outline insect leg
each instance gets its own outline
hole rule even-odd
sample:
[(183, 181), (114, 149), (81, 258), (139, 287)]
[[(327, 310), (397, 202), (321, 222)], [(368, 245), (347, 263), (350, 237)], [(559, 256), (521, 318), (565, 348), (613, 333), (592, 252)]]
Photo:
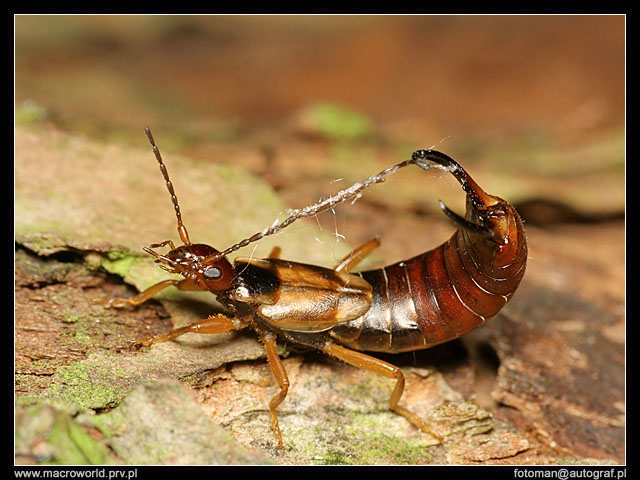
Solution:
[(363, 259), (376, 248), (380, 245), (379, 237), (375, 237), (370, 240), (364, 244), (358, 247), (341, 260), (338, 264), (334, 269), (336, 271), (348, 270), (353, 267)]
[(234, 330), (240, 330), (246, 327), (236, 319), (227, 317), (221, 314), (218, 314), (182, 327), (171, 330), (168, 334), (140, 339), (133, 342), (132, 347), (138, 348), (164, 342), (171, 341), (186, 333), (211, 334), (225, 333)]
[(171, 286), (174, 286), (180, 290), (199, 290), (190, 279), (185, 279), (181, 280), (169, 279), (157, 283), (151, 286), (132, 298), (113, 297), (105, 300), (101, 299), (97, 300), (94, 304), (101, 304), (108, 308), (112, 307), (117, 308), (121, 308), (127, 305), (138, 306), (151, 298), (160, 291)]
[(405, 382), (404, 376), (400, 368), (381, 360), (363, 353), (349, 349), (329, 341), (321, 348), (324, 352), (337, 358), (351, 365), (397, 380), (396, 384), (389, 401), (389, 409), (403, 416), (414, 425), (419, 428), (424, 432), (433, 435), (440, 443), (444, 439), (438, 434), (423, 420), (415, 414), (405, 408), (398, 405), (400, 399), (403, 393)]
[(281, 391), (273, 397), (269, 404), (271, 418), (271, 422), (273, 430), (278, 442), (277, 447), (279, 449), (283, 448), (282, 436), (279, 425), (276, 409), (285, 398), (287, 394), (290, 383), (286, 371), (282, 362), (276, 351), (276, 346), (275, 339), (271, 334), (266, 334), (261, 337), (267, 356), (268, 363)]
[(148, 248), (152, 249), (156, 248), (160, 248), (164, 247), (168, 245), (170, 250), (174, 250), (175, 249), (175, 245), (172, 240), (167, 240), (162, 242), (149, 245)]

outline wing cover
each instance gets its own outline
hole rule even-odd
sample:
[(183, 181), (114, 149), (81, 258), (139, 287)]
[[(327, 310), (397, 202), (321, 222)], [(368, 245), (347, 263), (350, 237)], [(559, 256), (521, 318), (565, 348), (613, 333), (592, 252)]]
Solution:
[(268, 323), (283, 330), (305, 332), (319, 332), (327, 330), (340, 323), (354, 319), (366, 313), (371, 305), (372, 287), (359, 276), (326, 268), (278, 259), (260, 259), (236, 258), (234, 267), (238, 273), (237, 285), (232, 294), (234, 300), (255, 305), (257, 314)]

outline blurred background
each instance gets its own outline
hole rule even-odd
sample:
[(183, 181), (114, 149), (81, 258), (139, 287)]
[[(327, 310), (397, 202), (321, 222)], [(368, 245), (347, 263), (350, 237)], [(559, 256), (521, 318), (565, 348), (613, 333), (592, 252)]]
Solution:
[[(172, 176), (193, 241), (210, 242), (221, 249), (270, 225), (279, 211), (306, 206), (408, 157), (416, 149), (433, 147), (456, 158), (487, 191), (515, 203), (526, 223), (530, 252), (527, 276), (506, 317), (483, 330), (480, 343), (491, 350), (489, 384), (470, 380), (475, 367), (468, 364), (444, 368), (447, 383), (527, 432), (530, 442), (549, 446), (548, 454), (623, 460), (624, 448), (625, 141), (625, 16), (621, 15), (326, 15), (136, 15), (19, 15), (15, 17), (16, 223), (17, 242), (41, 254), (62, 249), (109, 251), (116, 244), (137, 252), (142, 245), (175, 237), (175, 219), (142, 128), (151, 127)], [(452, 177), (406, 171), (371, 189), (358, 202), (289, 229), (275, 240), (288, 259), (329, 264), (374, 235), (382, 236), (382, 245), (369, 260), (377, 265), (407, 258), (442, 243), (454, 229), (438, 210), (438, 198), (462, 213), (465, 199)], [(517, 370), (548, 395), (529, 398), (531, 389), (504, 381)], [(48, 250), (29, 236), (53, 231), (62, 242)], [(247, 182), (237, 172), (246, 172), (263, 183), (226, 190), (228, 184)], [(41, 357), (32, 352), (17, 361), (26, 373), (38, 370), (30, 361)], [(535, 368), (524, 373), (508, 361), (513, 357)], [(264, 211), (274, 192), (281, 203)], [(266, 242), (257, 255), (266, 255), (273, 244)], [(533, 403), (549, 409), (531, 415)], [(558, 382), (538, 383), (557, 374)], [(302, 228), (302, 241), (293, 239)]]
[[(622, 15), (450, 16), (324, 16), (320, 15), (178, 16), (169, 15), (19, 16), (15, 18), (15, 93), (18, 124), (47, 120), (58, 128), (107, 141), (142, 143), (141, 128), (151, 126), (166, 154), (178, 152), (218, 164), (227, 163), (242, 166), (268, 180), (291, 206), (303, 206), (331, 192), (331, 180), (358, 181), (418, 149), (434, 146), (464, 163), (488, 172), (487, 191), (498, 191), (512, 202), (527, 201), (522, 214), (533, 222), (617, 215), (624, 210), (625, 19)], [(430, 197), (421, 207), (431, 211), (435, 205)], [(406, 206), (398, 198), (394, 206)], [(415, 195), (408, 200), (415, 207)]]
[(504, 142), (507, 138), (560, 144), (587, 143), (592, 137), (611, 133), (624, 126), (624, 16), (576, 16), (316, 16), (188, 16), (61, 16), (16, 16), (16, 104), (29, 100), (36, 102), (67, 126), (88, 131), (122, 132), (150, 122), (181, 135), (231, 137), (266, 127), (277, 128), (300, 113), (303, 108), (327, 101), (358, 112), (389, 135), (422, 143), (450, 136), (459, 143), (463, 137), (480, 144)]
[[(103, 140), (143, 145), (142, 128), (150, 125), (166, 155), (177, 152), (220, 165), (226, 163), (244, 167), (266, 179), (292, 208), (307, 205), (337, 190), (329, 183), (342, 178), (341, 188), (364, 178), (418, 149), (434, 146), (458, 159), (473, 172), (486, 172), (485, 188), (521, 205), (523, 216), (532, 223), (620, 216), (624, 208), (625, 19), (622, 15), (450, 16), (324, 16), (320, 15), (176, 16), (171, 15), (55, 16), (19, 16), (15, 18), (16, 118), (18, 125), (45, 120), (60, 129)], [(385, 197), (393, 208), (437, 209), (432, 197), (422, 200), (422, 186), (410, 186)], [(386, 190), (378, 187), (367, 200), (373, 201)], [(343, 228), (359, 228), (350, 220), (341, 219)]]

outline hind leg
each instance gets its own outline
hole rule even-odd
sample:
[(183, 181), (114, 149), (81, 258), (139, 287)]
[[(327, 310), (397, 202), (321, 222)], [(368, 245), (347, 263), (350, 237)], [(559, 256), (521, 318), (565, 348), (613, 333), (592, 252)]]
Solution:
[(402, 406), (398, 405), (404, 389), (405, 381), (403, 373), (398, 367), (371, 356), (365, 354), (360, 352), (354, 351), (331, 342), (327, 342), (322, 349), (324, 352), (356, 367), (376, 373), (396, 380), (396, 384), (389, 400), (389, 408), (396, 413), (403, 416), (415, 426), (434, 437), (441, 443), (444, 438), (437, 433), (423, 420), (415, 414)]
[(345, 270), (347, 272), (380, 245), (380, 241), (378, 237), (375, 237), (358, 247), (342, 259), (334, 269), (336, 272)]
[(261, 335), (261, 339), (264, 345), (267, 356), (268, 363), (275, 378), (280, 390), (271, 400), (269, 404), (272, 427), (277, 440), (277, 449), (283, 449), (283, 443), (276, 409), (286, 397), (290, 383), (283, 363), (276, 351), (276, 347), (275, 338), (270, 334)]

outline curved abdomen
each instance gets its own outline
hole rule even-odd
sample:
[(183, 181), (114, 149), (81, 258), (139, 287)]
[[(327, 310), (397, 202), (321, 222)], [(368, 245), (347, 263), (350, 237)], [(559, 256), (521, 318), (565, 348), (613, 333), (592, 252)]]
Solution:
[(518, 286), (524, 273), (527, 253), (526, 242), (519, 217), (515, 213), (514, 224), (517, 241), (505, 249), (487, 249), (486, 242), (476, 249), (477, 239), (472, 239), (466, 231), (459, 230), (444, 244), (435, 249), (407, 260), (379, 269), (359, 273), (373, 288), (372, 305), (365, 314), (351, 321), (339, 324), (330, 331), (331, 336), (340, 343), (353, 349), (386, 352), (401, 352), (427, 348), (456, 338), (478, 327), (495, 314), (505, 305)]

